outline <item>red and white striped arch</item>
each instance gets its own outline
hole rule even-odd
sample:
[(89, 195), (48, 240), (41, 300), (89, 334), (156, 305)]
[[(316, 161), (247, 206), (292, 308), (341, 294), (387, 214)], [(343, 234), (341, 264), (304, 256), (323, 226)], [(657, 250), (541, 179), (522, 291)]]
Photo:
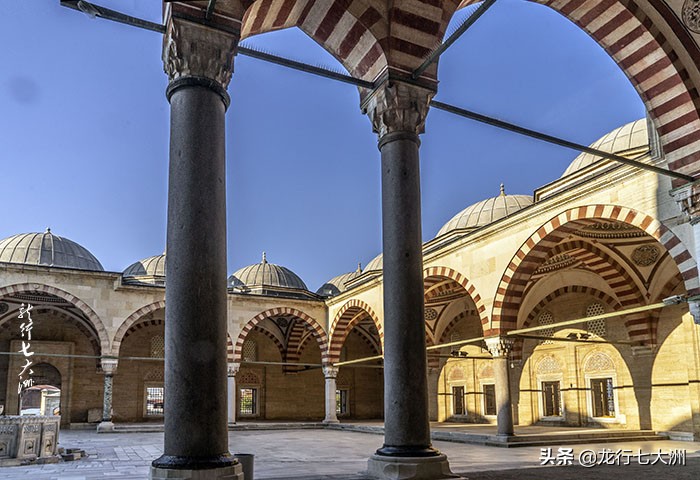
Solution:
[[(292, 316), (303, 321), (310, 326), (321, 352), (322, 363), (326, 364), (328, 361), (328, 337), (324, 329), (320, 326), (316, 320), (305, 313), (294, 308), (286, 307), (276, 307), (265, 311), (258, 314), (245, 325), (238, 336), (234, 350), (234, 358), (237, 362), (241, 361), (243, 344), (249, 332), (255, 328), (259, 323), (268, 318), (274, 318), (280, 316)], [(263, 333), (267, 330), (261, 329)]]
[(383, 326), (379, 319), (371, 307), (363, 301), (356, 299), (352, 299), (343, 305), (336, 315), (331, 325), (330, 336), (329, 361), (336, 364), (340, 359), (340, 354), (344, 343), (348, 335), (354, 326), (359, 322), (368, 317), (371, 319), (377, 329), (379, 337), (379, 344), (383, 352), (383, 343), (384, 337)]
[(79, 298), (70, 293), (55, 287), (47, 285), (34, 283), (24, 283), (7, 286), (0, 288), (0, 298), (6, 295), (11, 295), (16, 293), (35, 292), (47, 293), (53, 295), (69, 302), (84, 314), (90, 322), (98, 337), (101, 351), (103, 355), (109, 354), (110, 350), (110, 342), (109, 335), (103, 323), (99, 317), (89, 305)]
[[(593, 299), (603, 301), (612, 311), (621, 310), (621, 305), (617, 300), (606, 293), (593, 287), (578, 285), (569, 285), (560, 288), (546, 295), (532, 310), (522, 324), (521, 328), (526, 328), (532, 325), (534, 321), (538, 316), (547, 306), (547, 305), (560, 296), (568, 294), (584, 294), (589, 296)], [(516, 338), (513, 347), (512, 354), (514, 360), (522, 360), (523, 346), (524, 340), (521, 338)]]
[[(691, 175), (700, 174), (700, 124), (698, 87), (691, 84), (688, 71), (679, 54), (672, 49), (671, 43), (645, 12), (645, 8), (653, 12), (658, 22), (665, 22), (682, 43), (691, 56), (698, 56), (698, 48), (676, 15), (661, 1), (643, 2), (631, 0), (533, 0), (559, 12), (585, 31), (612, 57), (627, 76), (645, 104), (659, 134), (663, 150), (670, 169)], [(460, 7), (474, 3), (478, 0), (464, 0)], [(674, 185), (678, 186), (682, 181), (674, 180)]]
[(112, 354), (118, 356), (121, 344), (128, 334), (130, 330), (135, 325), (143, 322), (144, 318), (151, 313), (165, 308), (165, 301), (164, 300), (151, 303), (140, 308), (128, 316), (122, 323), (115, 334), (112, 345), (113, 345)]
[(483, 326), (488, 325), (488, 317), (486, 308), (480, 295), (472, 283), (462, 274), (451, 268), (443, 266), (434, 266), (424, 269), (424, 285), (426, 289), (430, 288), (432, 279), (450, 279), (461, 285), (474, 303)]
[(546, 223), (528, 238), (512, 258), (503, 275), (499, 284), (494, 301), (491, 326), (487, 334), (498, 334), (515, 328), (522, 295), (529, 280), (533, 273), (548, 257), (553, 248), (569, 235), (575, 233), (577, 229), (601, 219), (622, 222), (635, 226), (657, 240), (669, 253), (675, 262), (683, 278), (687, 292), (693, 294), (700, 292), (696, 262), (687, 249), (674, 233), (654, 218), (630, 208), (613, 205), (591, 205), (573, 208), (561, 213)]
[(380, 42), (374, 31), (381, 35), (387, 31), (384, 15), (376, 8), (363, 0), (258, 0), (246, 11), (242, 24), (242, 39), (270, 31), (297, 26), (339, 60), (353, 76), (372, 81), (387, 67), (387, 60)]

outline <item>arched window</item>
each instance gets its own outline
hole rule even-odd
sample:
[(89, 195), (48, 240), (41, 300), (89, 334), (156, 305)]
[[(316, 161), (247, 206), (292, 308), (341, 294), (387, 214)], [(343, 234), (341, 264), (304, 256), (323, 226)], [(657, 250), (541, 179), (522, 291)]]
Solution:
[[(587, 331), (592, 334), (601, 337), (605, 337), (606, 333), (606, 323), (605, 319), (595, 319), (587, 322)], [(587, 307), (585, 316), (588, 317), (600, 315), (606, 313), (604, 306), (600, 303), (596, 302), (591, 304)]]
[[(539, 314), (538, 321), (539, 326), (543, 326), (552, 325), (554, 322), (554, 317), (550, 311), (544, 311)], [(540, 331), (538, 335), (549, 337), (554, 337), (554, 328), (548, 328)], [(543, 340), (540, 344), (552, 344), (553, 342), (549, 340)]]

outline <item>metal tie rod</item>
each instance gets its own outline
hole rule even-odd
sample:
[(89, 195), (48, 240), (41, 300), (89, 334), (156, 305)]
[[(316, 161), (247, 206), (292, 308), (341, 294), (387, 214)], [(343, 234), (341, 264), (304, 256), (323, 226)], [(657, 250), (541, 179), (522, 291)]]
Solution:
[[(618, 155), (602, 151), (523, 127), (501, 120), (458, 107), (434, 100), (429, 104), (437, 109), (482, 123), (549, 143), (598, 156), (642, 169), (691, 182), (695, 181), (694, 177), (637, 161)], [(358, 87), (372, 89), (376, 87), (374, 83), (324, 68), (307, 64), (239, 45), (237, 51), (241, 54), (297, 70), (354, 85)], [(165, 33), (165, 26), (130, 16), (81, 0), (61, 0), (61, 5), (87, 14), (92, 17), (98, 17), (161, 33)]]
[(424, 62), (417, 69), (412, 72), (411, 77), (414, 80), (418, 79), (423, 72), (434, 62), (469, 28), (494, 4), (496, 0), (485, 0), (452, 34), (432, 52), (428, 56)]

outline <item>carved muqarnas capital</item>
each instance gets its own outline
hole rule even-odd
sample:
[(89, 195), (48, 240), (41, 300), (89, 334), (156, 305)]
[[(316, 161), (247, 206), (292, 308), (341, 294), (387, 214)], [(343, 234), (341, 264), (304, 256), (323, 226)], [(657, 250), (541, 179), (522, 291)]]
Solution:
[(106, 357), (101, 359), (101, 366), (102, 370), (105, 375), (112, 375), (116, 374), (116, 372), (118, 365), (118, 359), (116, 358)]
[(507, 357), (513, 347), (513, 340), (509, 338), (503, 337), (494, 337), (485, 339), (486, 344), (489, 351), (494, 358), (503, 357)]
[(207, 78), (215, 81), (225, 89), (229, 84), (233, 71), (233, 59), (239, 36), (228, 32), (197, 24), (178, 18), (170, 17), (167, 22), (167, 28), (164, 38), (163, 57), (164, 69), (171, 81), (190, 76)]
[(671, 190), (670, 194), (678, 204), (683, 214), (687, 216), (693, 224), (700, 222), (700, 181), (696, 181)]
[(429, 104), (435, 92), (429, 89), (398, 81), (387, 81), (372, 92), (367, 98), (362, 107), (369, 117), (372, 123), (373, 131), (378, 134), (380, 138), (389, 133), (400, 132), (409, 132), (417, 134), (423, 133), (425, 129), (425, 122), (429, 108)]
[(324, 375), (325, 378), (336, 378), (338, 374), (339, 371), (339, 367), (332, 366), (328, 365), (326, 365), (322, 367), (322, 368)]

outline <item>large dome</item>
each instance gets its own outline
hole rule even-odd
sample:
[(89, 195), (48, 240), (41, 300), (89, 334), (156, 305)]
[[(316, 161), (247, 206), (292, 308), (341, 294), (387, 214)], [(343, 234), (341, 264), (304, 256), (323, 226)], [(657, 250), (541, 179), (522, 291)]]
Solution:
[(166, 273), (165, 268), (165, 262), (166, 256), (165, 253), (149, 257), (136, 262), (132, 264), (124, 270), (123, 277), (140, 281), (151, 283), (161, 283), (165, 278)]
[(521, 209), (533, 204), (533, 200), (531, 196), (525, 195), (506, 195), (505, 190), (503, 185), (501, 185), (501, 191), (498, 196), (481, 201), (470, 206), (458, 213), (441, 228), (437, 235), (439, 236), (458, 229), (475, 229), (489, 224), (514, 213)]
[(42, 265), (94, 271), (105, 271), (98, 260), (85, 248), (73, 241), (53, 234), (49, 228), (44, 233), (28, 233), (16, 235), (0, 240), (0, 262), (17, 263), (36, 265)]
[(383, 255), (384, 254), (380, 253), (367, 264), (364, 270), (366, 272), (377, 270), (382, 270), (383, 268)]
[(278, 287), (294, 289), (308, 290), (304, 282), (293, 272), (285, 267), (273, 264), (267, 262), (264, 252), (262, 262), (242, 268), (229, 277), (228, 281), (229, 287), (242, 287), (265, 286)]
[[(646, 118), (642, 118), (618, 128), (605, 135), (595, 142), (589, 147), (599, 150), (624, 156), (627, 153), (636, 153), (635, 150), (642, 149), (648, 150), (649, 146), (649, 138)], [(569, 175), (590, 165), (602, 159), (603, 157), (584, 152), (574, 159), (561, 177)]]
[(346, 283), (360, 275), (362, 272), (361, 266), (359, 264), (357, 270), (334, 277), (325, 283), (318, 289), (316, 293), (323, 296), (334, 296), (347, 290)]

